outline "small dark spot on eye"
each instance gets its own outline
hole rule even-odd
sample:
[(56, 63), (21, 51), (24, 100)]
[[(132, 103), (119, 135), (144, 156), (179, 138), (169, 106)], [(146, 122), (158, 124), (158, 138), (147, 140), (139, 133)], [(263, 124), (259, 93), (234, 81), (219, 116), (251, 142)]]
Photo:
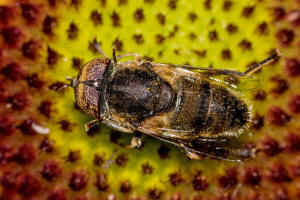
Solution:
[(176, 172), (169, 174), (169, 180), (171, 184), (171, 185), (176, 186), (183, 182), (183, 179), (180, 173), (179, 172)]
[(148, 195), (150, 199), (154, 199), (155, 200), (160, 199), (163, 194), (163, 192), (157, 188), (153, 188), (148, 190)]
[(81, 0), (71, 0), (71, 1), (70, 5), (76, 8), (77, 10), (82, 3)]
[(111, 16), (112, 21), (113, 25), (113, 27), (120, 27), (121, 25), (121, 20), (119, 15), (114, 11), (112, 15)]
[(129, 193), (131, 191), (132, 187), (132, 185), (130, 181), (128, 180), (124, 181), (123, 181), (120, 186), (120, 192), (125, 193)]
[(283, 29), (279, 30), (276, 34), (277, 39), (278, 39), (281, 44), (287, 46), (294, 40), (295, 36), (294, 32), (292, 30), (286, 29)]
[(206, 179), (202, 174), (201, 171), (198, 171), (194, 177), (193, 181), (192, 182), (193, 187), (195, 191), (200, 191), (204, 190), (208, 187), (208, 183)]
[(217, 41), (218, 39), (218, 33), (214, 30), (212, 31), (210, 31), (208, 35), (209, 39), (212, 41)]
[(143, 174), (152, 174), (153, 170), (153, 167), (147, 162), (143, 164), (142, 163), (142, 168)]
[(236, 25), (232, 24), (228, 24), (226, 28), (227, 32), (230, 34), (236, 33), (238, 31), (238, 27)]
[(195, 40), (197, 37), (197, 35), (195, 33), (191, 32), (191, 34), (190, 32), (188, 36), (191, 41)]
[(136, 21), (140, 23), (141, 22), (143, 21), (145, 17), (143, 11), (143, 9), (139, 8), (135, 11), (135, 12), (133, 16)]
[(126, 5), (128, 2), (128, 0), (118, 0), (118, 4), (119, 6)]
[(233, 2), (230, 0), (225, 0), (223, 4), (223, 9), (224, 11), (228, 11), (232, 8)]
[(70, 39), (75, 39), (78, 35), (79, 30), (77, 26), (72, 22), (69, 26), (68, 30), (67, 31), (69, 40)]
[(121, 154), (117, 156), (116, 160), (116, 164), (121, 167), (124, 167), (126, 164), (128, 160), (128, 158), (125, 154)]
[(67, 161), (70, 162), (75, 162), (79, 160), (80, 158), (81, 160), (80, 150), (74, 150), (76, 151), (72, 150), (70, 151), (69, 152), (69, 153), (66, 158)]
[(72, 60), (72, 67), (75, 69), (80, 69), (81, 65), (82, 67), (83, 60), (77, 57), (73, 57)]
[(192, 23), (196, 21), (197, 17), (196, 13), (192, 12), (188, 13), (188, 18)]
[(57, 52), (49, 47), (47, 49), (48, 56), (47, 57), (47, 63), (50, 65), (55, 65), (57, 62), (60, 56)]
[(159, 149), (158, 148), (158, 153), (161, 159), (165, 159), (169, 157), (170, 149), (164, 145), (162, 143)]
[(251, 42), (245, 39), (243, 39), (239, 44), (239, 46), (243, 51), (252, 50), (252, 46)]
[(166, 16), (161, 13), (158, 13), (156, 16), (156, 17), (158, 21), (161, 25), (164, 25), (166, 20), (165, 17)]
[(249, 18), (252, 14), (255, 8), (255, 6), (247, 6), (249, 7), (244, 7), (242, 12), (241, 15), (246, 18)]
[(108, 188), (109, 187), (107, 179), (107, 174), (103, 173), (102, 174), (98, 174), (97, 176), (97, 180), (96, 185), (98, 190), (101, 191), (106, 191)]
[(269, 28), (267, 23), (265, 22), (263, 22), (259, 24), (257, 28), (258, 33), (262, 35), (268, 35), (269, 33)]
[(208, 10), (211, 10), (211, 0), (206, 0), (204, 3), (204, 7)]
[(56, 26), (57, 28), (58, 23), (56, 18), (54, 17), (50, 17), (52, 16), (47, 15), (44, 20), (43, 25), (43, 32), (48, 35), (53, 35), (53, 30)]
[(100, 155), (96, 153), (97, 154), (94, 154), (93, 162), (94, 166), (100, 167), (103, 163), (104, 165), (105, 158), (104, 160), (104, 155)]
[(156, 41), (158, 44), (162, 44), (164, 42), (165, 38), (165, 37), (159, 34), (157, 34), (156, 36), (155, 34)]
[(177, 1), (179, 0), (169, 0), (168, 4), (169, 8), (173, 10), (176, 9), (177, 5)]
[(228, 49), (224, 49), (223, 51), (222, 49), (221, 55), (223, 60), (231, 60), (232, 59), (232, 55), (230, 50)]
[(142, 34), (134, 34), (132, 37), (134, 41), (138, 44), (143, 44), (144, 43), (144, 39)]
[(98, 10), (93, 10), (91, 13), (90, 18), (95, 26), (98, 25), (104, 24), (103, 23), (102, 14), (97, 11)]
[(123, 42), (117, 38), (113, 41), (113, 43), (111, 44), (115, 45), (116, 49), (116, 51), (117, 51), (121, 52), (123, 49)]
[(193, 49), (192, 52), (196, 54), (199, 58), (203, 58), (206, 57), (206, 50), (201, 50)]
[(282, 7), (277, 7), (273, 9), (273, 11), (274, 21), (278, 21), (284, 18), (286, 14), (286, 12), (284, 8)]

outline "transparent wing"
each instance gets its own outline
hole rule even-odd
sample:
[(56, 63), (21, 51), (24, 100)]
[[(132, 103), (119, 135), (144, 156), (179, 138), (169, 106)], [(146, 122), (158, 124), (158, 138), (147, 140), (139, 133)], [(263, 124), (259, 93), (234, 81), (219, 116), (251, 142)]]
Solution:
[(151, 135), (163, 141), (173, 144), (198, 155), (202, 157), (209, 157), (215, 159), (236, 162), (241, 162), (250, 158), (253, 157), (253, 148), (249, 147), (237, 137), (235, 138), (224, 138), (226, 137), (220, 138), (201, 138), (194, 140), (184, 140), (169, 138), (162, 137), (157, 135)]
[(251, 91), (259, 89), (260, 85), (259, 81), (256, 77), (246, 74), (242, 72), (231, 70), (222, 69), (206, 68), (194, 66), (186, 65), (180, 65), (166, 64), (172, 67), (177, 67), (189, 70), (214, 81), (218, 82), (218, 83), (229, 87), (232, 89), (240, 91)]

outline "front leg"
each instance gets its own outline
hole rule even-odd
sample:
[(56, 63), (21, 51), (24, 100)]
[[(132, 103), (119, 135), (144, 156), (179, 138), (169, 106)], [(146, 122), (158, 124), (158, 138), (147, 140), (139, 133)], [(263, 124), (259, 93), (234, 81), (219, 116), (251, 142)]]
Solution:
[(187, 149), (184, 149), (184, 150), (186, 154), (190, 159), (197, 160), (201, 160), (204, 158), (202, 156), (191, 151)]
[(140, 132), (134, 132), (134, 136), (132, 137), (131, 144), (129, 145), (125, 145), (122, 147), (130, 149), (135, 148), (140, 148), (142, 144), (142, 138), (143, 134)]
[(101, 121), (103, 120), (100, 119), (95, 119), (85, 124), (86, 133), (87, 132), (88, 132), (90, 128), (94, 127), (95, 126)]

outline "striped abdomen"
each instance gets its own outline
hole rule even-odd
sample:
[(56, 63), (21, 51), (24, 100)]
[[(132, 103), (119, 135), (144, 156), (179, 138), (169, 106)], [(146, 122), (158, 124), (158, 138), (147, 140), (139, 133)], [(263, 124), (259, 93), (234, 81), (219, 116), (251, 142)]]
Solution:
[(174, 114), (171, 121), (171, 128), (179, 130), (194, 130), (193, 134), (197, 135), (197, 133), (212, 135), (220, 135), (226, 131), (233, 131), (241, 129), (249, 122), (250, 116), (247, 104), (235, 96), (225, 88), (209, 82), (210, 81), (204, 80), (193, 79), (190, 77), (183, 77), (178, 80), (178, 89), (177, 102)]

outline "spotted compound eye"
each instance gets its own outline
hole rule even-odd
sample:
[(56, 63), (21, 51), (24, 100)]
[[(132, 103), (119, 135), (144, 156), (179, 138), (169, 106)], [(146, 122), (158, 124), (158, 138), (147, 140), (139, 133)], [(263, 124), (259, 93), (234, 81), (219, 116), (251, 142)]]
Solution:
[(77, 86), (75, 86), (75, 94), (76, 102), (81, 109), (86, 113), (91, 116), (97, 119), (99, 115), (98, 110), (99, 96), (98, 91), (93, 87), (79, 82), (81, 82), (90, 80), (101, 79), (102, 79), (105, 71), (110, 62), (110, 58), (98, 58), (89, 62), (83, 66), (79, 73), (77, 77)]

